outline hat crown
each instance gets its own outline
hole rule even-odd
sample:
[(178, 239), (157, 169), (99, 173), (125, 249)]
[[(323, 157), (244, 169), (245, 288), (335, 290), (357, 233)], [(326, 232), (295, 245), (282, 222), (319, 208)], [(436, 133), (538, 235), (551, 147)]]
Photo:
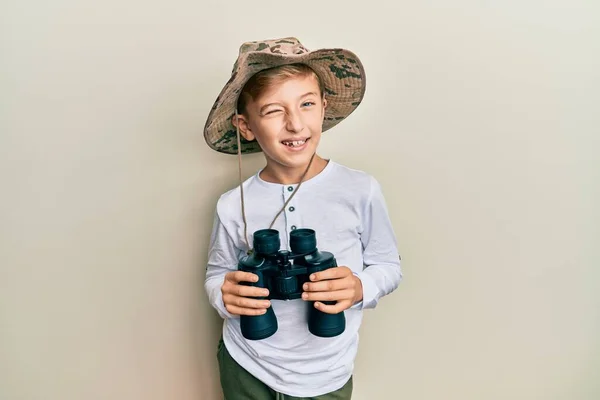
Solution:
[(297, 38), (293, 37), (289, 37), (285, 38), (247, 42), (242, 44), (239, 51), (240, 56), (244, 54), (255, 52), (272, 53), (274, 54), (297, 55), (306, 53), (310, 51), (305, 48)]
[(309, 52), (309, 51), (296, 37), (288, 37), (284, 38), (245, 42), (239, 47), (239, 53), (238, 57), (234, 63), (232, 70), (232, 74), (238, 71), (238, 65), (240, 65), (242, 59), (244, 59), (251, 54), (263, 53), (272, 54), (279, 54), (283, 56), (298, 56)]

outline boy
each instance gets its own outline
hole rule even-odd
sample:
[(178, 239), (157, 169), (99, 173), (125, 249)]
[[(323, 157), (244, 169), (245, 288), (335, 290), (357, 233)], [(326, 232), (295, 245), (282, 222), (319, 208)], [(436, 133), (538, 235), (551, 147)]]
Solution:
[[(226, 399), (351, 399), (352, 376), (363, 309), (375, 308), (379, 299), (396, 289), (402, 277), (395, 238), (379, 183), (369, 175), (343, 166), (316, 154), (321, 134), (347, 117), (362, 101), (365, 91), (365, 73), (357, 55), (343, 49), (308, 51), (295, 37), (242, 44), (229, 81), (215, 102), (205, 126), (205, 138), (210, 147), (222, 153), (237, 154), (241, 164), (241, 154), (263, 151), (267, 165), (238, 187), (222, 195), (218, 201), (210, 245), (205, 286), (210, 302), (224, 320), (223, 331), (218, 354), (222, 388)], [(242, 284), (256, 281), (256, 275), (237, 270), (238, 261), (250, 251), (253, 232), (266, 228), (279, 230), (282, 249), (289, 249), (289, 233), (302, 227), (315, 230), (318, 250), (334, 253), (338, 267), (315, 273), (303, 287), (302, 300), (265, 300), (268, 290)], [(307, 309), (311, 305), (328, 314), (344, 312), (347, 326), (342, 334), (328, 338), (315, 336), (308, 331)], [(240, 317), (264, 314), (270, 306), (275, 313), (279, 329), (271, 336), (261, 340), (248, 340), (241, 334)]]

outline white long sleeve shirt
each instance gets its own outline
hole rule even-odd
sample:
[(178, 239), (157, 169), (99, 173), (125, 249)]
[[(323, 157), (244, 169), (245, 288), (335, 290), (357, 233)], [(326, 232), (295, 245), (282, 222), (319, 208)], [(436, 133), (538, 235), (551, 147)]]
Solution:
[[(239, 316), (231, 315), (224, 306), (221, 291), (225, 273), (237, 269), (238, 260), (246, 254), (239, 186), (222, 195), (218, 201), (209, 250), (205, 286), (209, 301), (223, 319), (223, 340), (231, 356), (245, 369), (274, 390), (291, 396), (304, 397), (318, 396), (341, 388), (352, 375), (359, 339), (359, 331), (363, 310), (375, 308), (380, 299), (397, 288), (402, 278), (400, 259), (394, 233), (380, 186), (374, 178), (367, 174), (329, 161), (324, 170), (316, 176), (303, 182), (297, 193), (272, 227), (280, 232), (281, 248), (289, 250), (289, 232), (295, 229), (308, 228), (315, 230), (318, 250), (332, 252), (339, 266), (347, 266), (360, 278), (363, 288), (363, 300), (345, 311), (346, 329), (341, 335), (331, 338), (322, 338), (312, 335), (308, 329), (308, 303), (302, 300), (270, 300), (278, 322), (278, 329), (274, 335), (262, 340), (247, 340), (242, 336)], [(259, 172), (243, 183), (248, 230), (248, 241), (252, 246), (252, 235), (257, 230), (267, 228), (297, 186), (269, 183), (260, 178)]]

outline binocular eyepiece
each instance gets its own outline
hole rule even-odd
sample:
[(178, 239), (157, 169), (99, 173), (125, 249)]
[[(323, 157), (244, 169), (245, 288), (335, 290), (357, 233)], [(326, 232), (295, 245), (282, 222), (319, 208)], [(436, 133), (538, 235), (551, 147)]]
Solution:
[[(293, 255), (305, 255), (313, 252), (317, 250), (316, 241), (316, 235), (314, 230), (310, 229), (297, 229), (290, 232), (290, 247)], [(281, 246), (279, 232), (273, 229), (266, 229), (255, 232), (253, 236), (254, 240), (254, 248), (256, 253), (268, 256), (279, 252)]]
[[(338, 266), (332, 253), (317, 250), (315, 230), (309, 229), (298, 229), (291, 232), (289, 237), (291, 251), (281, 250), (279, 231), (272, 229), (264, 229), (255, 232), (253, 236), (254, 253), (241, 259), (237, 269), (256, 274), (259, 278), (257, 282), (244, 282), (245, 285), (267, 288), (270, 295), (259, 299), (293, 300), (301, 298), (303, 284), (309, 281), (310, 274)], [(337, 314), (328, 314), (316, 309), (311, 300), (308, 311), (308, 327), (310, 332), (316, 336), (323, 337), (332, 337), (341, 334), (345, 329), (345, 316), (343, 311)], [(250, 340), (261, 340), (274, 334), (278, 327), (277, 320), (273, 310), (270, 306), (265, 314), (257, 316), (241, 316), (241, 327), (243, 336)], [(335, 302), (322, 301), (326, 304), (335, 304)]]

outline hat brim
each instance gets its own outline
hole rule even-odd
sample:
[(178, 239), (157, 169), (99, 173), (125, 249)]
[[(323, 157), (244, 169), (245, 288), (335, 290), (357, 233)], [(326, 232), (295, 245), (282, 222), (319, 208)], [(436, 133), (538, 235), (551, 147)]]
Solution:
[[(349, 116), (359, 105), (363, 100), (366, 88), (366, 78), (364, 69), (360, 60), (353, 52), (343, 49), (321, 49), (310, 52), (296, 55), (260, 52), (249, 53), (240, 57), (230, 79), (225, 85), (215, 102), (208, 116), (204, 129), (204, 136), (207, 143), (212, 149), (225, 154), (237, 154), (237, 140), (235, 127), (232, 123), (232, 119), (235, 114), (238, 98), (244, 86), (252, 76), (263, 70), (279, 66), (298, 63), (305, 64), (312, 68), (322, 81), (325, 88), (325, 95), (327, 99), (327, 106), (322, 128), (323, 132), (327, 131)], [(243, 154), (254, 153), (262, 151), (257, 141), (246, 141), (242, 136), (241, 141), (241, 150)]]

